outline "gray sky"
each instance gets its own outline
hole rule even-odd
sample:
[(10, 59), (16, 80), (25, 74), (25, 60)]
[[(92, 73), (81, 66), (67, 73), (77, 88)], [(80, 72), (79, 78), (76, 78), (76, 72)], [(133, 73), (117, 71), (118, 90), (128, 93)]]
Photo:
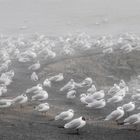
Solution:
[[(85, 31), (91, 34), (99, 34), (127, 32), (127, 31), (139, 33), (138, 29), (140, 24), (140, 0), (0, 0), (0, 32), (8, 34), (25, 33), (30, 33), (37, 32), (44, 33), (50, 35), (57, 35), (66, 34), (70, 32), (74, 32), (76, 31), (81, 32)], [(26, 27), (22, 30), (19, 28), (24, 26)]]

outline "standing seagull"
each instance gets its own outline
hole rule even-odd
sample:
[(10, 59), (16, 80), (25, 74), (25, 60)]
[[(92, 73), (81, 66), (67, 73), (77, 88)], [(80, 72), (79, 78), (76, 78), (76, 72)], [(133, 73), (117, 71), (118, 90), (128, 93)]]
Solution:
[(45, 79), (43, 83), (43, 86), (47, 87), (51, 87), (51, 81), (49, 79)]
[(85, 126), (86, 124), (85, 118), (81, 116), (81, 117), (78, 118), (71, 121), (70, 122), (65, 124), (64, 127), (64, 128), (69, 129), (76, 129), (78, 135), (79, 133), (79, 129)]
[(33, 72), (31, 75), (31, 80), (34, 81), (38, 81), (38, 79), (39, 79), (37, 74), (35, 73), (37, 72)]
[(42, 112), (44, 115), (44, 112), (46, 116), (46, 112), (50, 109), (50, 107), (48, 103), (43, 103), (39, 104), (38, 106), (36, 106), (34, 110), (39, 111), (37, 112)]
[(13, 100), (15, 104), (19, 104), (21, 109), (22, 108), (24, 107), (22, 105), (26, 104), (28, 100), (28, 98), (26, 94), (24, 93), (14, 98)]

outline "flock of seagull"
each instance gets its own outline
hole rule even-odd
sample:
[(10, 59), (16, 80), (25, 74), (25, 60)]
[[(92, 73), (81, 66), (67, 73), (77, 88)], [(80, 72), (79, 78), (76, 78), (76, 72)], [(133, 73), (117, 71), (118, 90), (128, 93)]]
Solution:
[[(38, 101), (38, 105), (34, 107), (34, 110), (43, 113), (41, 114), (46, 114), (51, 107), (47, 101), (49, 99), (49, 95), (46, 89), (48, 88), (52, 88), (52, 85), (54, 82), (58, 84), (65, 79), (63, 72), (45, 79), (41, 84), (37, 72), (41, 67), (40, 59), (43, 57), (45, 59), (52, 59), (56, 58), (57, 54), (54, 50), (56, 44), (51, 40), (42, 35), (31, 39), (33, 41), (27, 42), (22, 36), (18, 38), (9, 38), (2, 36), (0, 40), (1, 50), (0, 55), (1, 53), (0, 76), (0, 109), (8, 108), (14, 105), (18, 105), (22, 108), (29, 102)], [(117, 125), (136, 125), (140, 123), (140, 113), (130, 115), (129, 113), (139, 108), (136, 107), (136, 103), (138, 103), (140, 99), (140, 89), (135, 89), (136, 93), (130, 97), (130, 102), (119, 106), (117, 105), (122, 102), (130, 92), (129, 88), (127, 84), (124, 80), (120, 80), (118, 84), (114, 83), (114, 85), (106, 92), (103, 90), (97, 90), (95, 84), (94, 86), (92, 77), (88, 77), (77, 83), (74, 79), (70, 79), (64, 86), (60, 88), (59, 92), (61, 93), (65, 92), (67, 100), (72, 100), (75, 98), (79, 98), (80, 103), (86, 106), (84, 108), (101, 109), (105, 108), (107, 104), (116, 104), (116, 109), (114, 110), (108, 115), (104, 119), (104, 121), (116, 121)], [(2, 97), (8, 92), (8, 87), (13, 81), (15, 75), (15, 71), (9, 68), (11, 67), (13, 61), (17, 61), (20, 63), (32, 63), (27, 69), (31, 72), (30, 79), (34, 82), (38, 82), (38, 84), (23, 91), (23, 94), (19, 95), (19, 96), (8, 99)], [(75, 129), (79, 134), (79, 129), (86, 125), (86, 118), (83, 116), (78, 117), (80, 118), (73, 119), (75, 112), (73, 109), (69, 109), (69, 110), (61, 112), (53, 118), (55, 121), (62, 120), (67, 123), (63, 126), (66, 129)], [(90, 42), (88, 42), (89, 37), (83, 35), (79, 35), (76, 39), (70, 36), (68, 38), (64, 38), (60, 37), (58, 42), (65, 44), (61, 51), (68, 55), (72, 55), (75, 50), (71, 47), (72, 45), (76, 46), (84, 46), (84, 50), (90, 49), (94, 45)], [(127, 52), (131, 51), (138, 48), (136, 45), (134, 48), (134, 40), (138, 40), (140, 39), (129, 35), (125, 38), (120, 37), (118, 40), (119, 44), (124, 44), (120, 47)], [(112, 51), (113, 42), (107, 40), (105, 36), (103, 38), (93, 43), (103, 48), (103, 53), (111, 53)], [(86, 93), (81, 93), (79, 97), (76, 96), (77, 90), (77, 89), (81, 88), (87, 88)], [(123, 118), (127, 113), (127, 117), (122, 122), (118, 121)], [(132, 45), (131, 41), (133, 39), (133, 45)]]

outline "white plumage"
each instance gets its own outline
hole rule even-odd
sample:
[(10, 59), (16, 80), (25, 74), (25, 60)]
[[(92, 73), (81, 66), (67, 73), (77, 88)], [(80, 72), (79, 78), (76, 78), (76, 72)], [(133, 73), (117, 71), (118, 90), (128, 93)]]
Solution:
[(73, 120), (69, 122), (64, 125), (64, 128), (69, 129), (76, 129), (77, 131), (81, 128), (85, 126), (86, 124), (85, 118), (81, 116), (81, 117), (74, 119)]
[(105, 119), (107, 121), (112, 120), (116, 120), (116, 121), (123, 117), (124, 115), (124, 111), (122, 107), (118, 107), (118, 108), (109, 114)]
[(59, 115), (55, 116), (55, 120), (63, 120), (67, 121), (73, 118), (74, 114), (74, 110), (70, 109), (67, 111), (61, 112)]
[(37, 76), (36, 72), (33, 72), (31, 75), (31, 80), (34, 81), (38, 81), (38, 74)]
[(87, 103), (89, 104), (85, 106), (89, 108), (101, 109), (99, 108), (104, 108), (106, 105), (106, 103), (104, 99), (100, 99), (102, 100), (96, 100), (91, 103)]

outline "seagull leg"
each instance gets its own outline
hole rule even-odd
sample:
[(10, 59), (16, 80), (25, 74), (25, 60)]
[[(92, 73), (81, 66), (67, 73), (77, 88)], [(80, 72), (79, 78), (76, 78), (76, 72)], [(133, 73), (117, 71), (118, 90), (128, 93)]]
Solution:
[(117, 119), (116, 121), (117, 125), (119, 125), (119, 121)]
[(22, 113), (22, 108), (23, 108), (22, 104), (20, 104), (20, 110)]
[(130, 116), (129, 112), (127, 112), (127, 116)]
[(79, 135), (80, 133), (79, 134), (79, 129), (76, 129), (76, 134)]

